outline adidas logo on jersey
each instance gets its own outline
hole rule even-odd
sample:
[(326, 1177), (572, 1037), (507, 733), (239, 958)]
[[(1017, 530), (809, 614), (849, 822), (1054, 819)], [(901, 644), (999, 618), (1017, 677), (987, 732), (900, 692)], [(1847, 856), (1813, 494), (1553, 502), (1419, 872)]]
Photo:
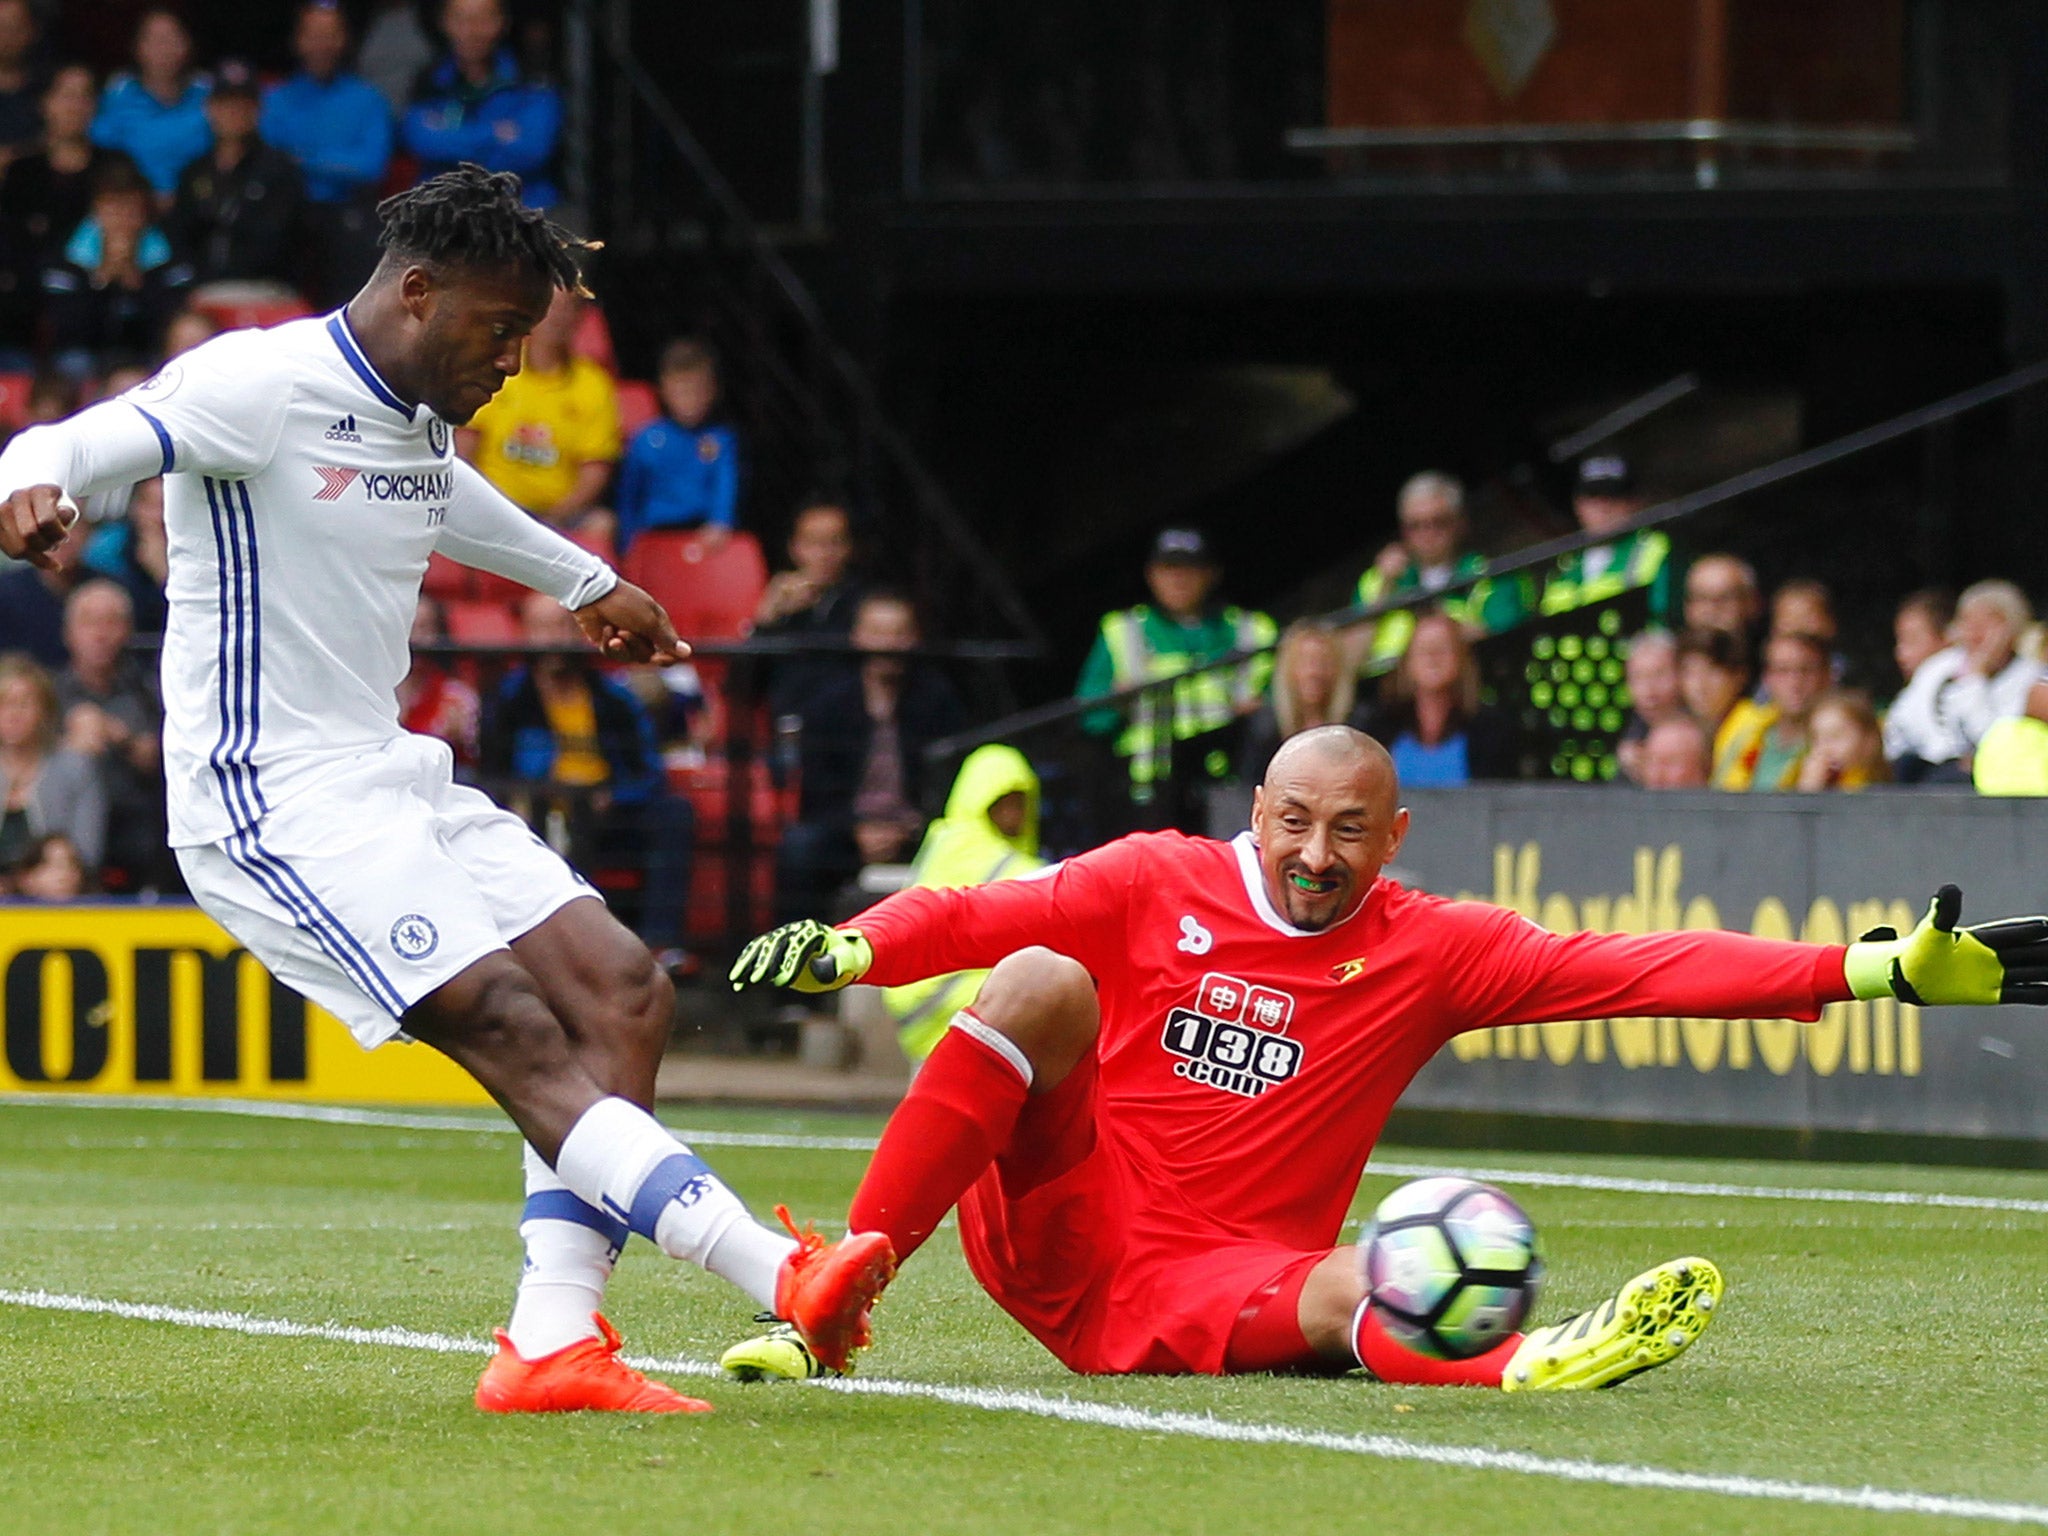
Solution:
[(352, 413), (332, 424), (326, 431), (324, 437), (329, 441), (361, 444), (362, 438), (358, 429), (356, 419)]

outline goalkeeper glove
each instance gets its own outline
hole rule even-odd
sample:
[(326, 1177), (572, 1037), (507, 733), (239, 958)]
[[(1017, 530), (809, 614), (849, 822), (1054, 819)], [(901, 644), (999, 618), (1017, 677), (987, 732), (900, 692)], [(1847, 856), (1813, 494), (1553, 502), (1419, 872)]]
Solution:
[(1944, 885), (1934, 896), (1922, 921), (1903, 939), (1890, 927), (1873, 929), (1848, 947), (1844, 970), (1854, 997), (1865, 999), (1891, 996), (1915, 1005), (1985, 1005), (2003, 1003), (2048, 1004), (2048, 917), (2022, 917), (1957, 928), (1963, 894), (1955, 885)]
[(734, 991), (764, 985), (792, 988), (800, 992), (813, 993), (837, 990), (857, 980), (873, 965), (874, 955), (869, 942), (856, 930), (839, 930), (812, 919), (781, 926), (748, 942), (728, 974)]

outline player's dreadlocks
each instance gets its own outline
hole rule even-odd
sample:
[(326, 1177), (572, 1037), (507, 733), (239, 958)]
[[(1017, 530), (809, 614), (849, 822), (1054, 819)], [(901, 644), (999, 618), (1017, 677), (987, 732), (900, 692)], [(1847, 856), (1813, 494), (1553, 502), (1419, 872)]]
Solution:
[(520, 178), (509, 172), (493, 173), (467, 162), (382, 201), (376, 209), (381, 223), (379, 245), (396, 258), (455, 266), (494, 267), (518, 264), (548, 278), (553, 285), (590, 298), (582, 279), (578, 256), (601, 248), (601, 243), (582, 238), (550, 220), (543, 211), (522, 204)]

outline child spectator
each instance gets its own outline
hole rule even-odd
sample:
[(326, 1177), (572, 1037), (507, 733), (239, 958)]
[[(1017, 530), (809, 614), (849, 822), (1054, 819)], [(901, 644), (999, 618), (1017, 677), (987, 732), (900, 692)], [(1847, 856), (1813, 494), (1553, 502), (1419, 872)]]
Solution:
[(715, 549), (734, 527), (739, 478), (738, 444), (730, 427), (710, 421), (718, 399), (719, 383), (715, 356), (701, 341), (682, 339), (670, 342), (661, 354), (657, 379), (665, 416), (636, 433), (621, 464), (616, 502), (619, 552), (623, 554), (637, 534), (648, 529), (701, 529)]
[(148, 354), (155, 352), (168, 319), (181, 306), (192, 279), (190, 267), (174, 259), (169, 241), (150, 221), (149, 187), (133, 167), (112, 163), (103, 170), (93, 198), (91, 214), (66, 243), (63, 260), (44, 270), (42, 287), (55, 368), (76, 378), (96, 372), (105, 353)]
[(197, 281), (259, 280), (283, 283), (289, 280), (304, 191), (297, 166), (287, 153), (263, 142), (258, 133), (259, 93), (256, 72), (244, 61), (230, 59), (219, 65), (204, 109), (214, 139), (210, 148), (181, 171), (166, 228), (176, 250), (193, 267)]
[(135, 72), (115, 76), (103, 97), (91, 131), (94, 143), (126, 152), (143, 173), (161, 205), (167, 207), (176, 190), (179, 173), (209, 147), (213, 136), (204, 109), (209, 83), (190, 69), (193, 47), (190, 33), (175, 10), (154, 6), (142, 13), (135, 32)]
[(503, 46), (508, 24), (500, 0), (446, 0), (440, 16), (449, 51), (423, 75), (402, 124), (402, 140), (419, 161), (423, 178), (471, 161), (491, 171), (516, 172), (524, 183), (523, 200), (528, 207), (550, 208), (559, 196), (551, 176), (564, 112), (560, 98), (550, 86), (524, 77), (511, 50)]
[(304, 183), (310, 295), (322, 307), (345, 301), (376, 263), (375, 199), (388, 169), (393, 149), (392, 108), (373, 84), (344, 67), (349, 45), (348, 19), (334, 0), (308, 0), (298, 11), (293, 44), (300, 71), (265, 94), (259, 125), (261, 137), (296, 160)]
[(76, 901), (87, 889), (87, 870), (79, 850), (67, 836), (56, 834), (40, 838), (32, 844), (12, 880), (14, 892), (23, 899), (53, 903)]
[(1956, 605), (1953, 596), (1944, 589), (1928, 588), (1910, 594), (1896, 607), (1894, 621), (1894, 660), (1900, 674), (1902, 686), (1909, 684), (1923, 663), (1947, 646), (1949, 631), (1954, 622)]
[(19, 866), (40, 838), (55, 833), (68, 838), (88, 868), (97, 867), (104, 847), (108, 807), (94, 763), (60, 747), (57, 699), (49, 672), (24, 655), (0, 655), (0, 867)]
[(1643, 757), (1646, 740), (1656, 725), (1686, 713), (1679, 682), (1678, 643), (1667, 630), (1645, 630), (1631, 640), (1626, 655), (1626, 679), (1632, 710), (1618, 740), (1616, 751), (1621, 776), (1632, 782), (1643, 783)]
[(1719, 735), (1736, 705), (1749, 690), (1751, 674), (1742, 641), (1732, 633), (1716, 628), (1693, 628), (1683, 632), (1678, 641), (1679, 685), (1685, 708), (1707, 731), (1718, 755), (1722, 743)]
[(1766, 641), (1762, 699), (1737, 701), (1719, 735), (1712, 787), (1733, 791), (1767, 791), (1796, 788), (1808, 747), (1812, 710), (1830, 683), (1829, 656), (1821, 640), (1801, 633), (1779, 633)]
[(1440, 787), (1519, 776), (1514, 727), (1498, 709), (1481, 703), (1478, 667), (1463, 625), (1439, 610), (1420, 614), (1407, 649), (1389, 680), (1387, 701), (1368, 718), (1365, 728), (1389, 750), (1403, 787)]
[(1796, 786), (1803, 791), (1859, 791), (1874, 783), (1888, 782), (1892, 776), (1883, 749), (1882, 729), (1869, 696), (1860, 690), (1838, 690), (1823, 696), (1813, 709), (1810, 726), (1810, 746)]
[(565, 289), (556, 289), (549, 310), (527, 339), (524, 365), (457, 435), (458, 450), (507, 497), (542, 520), (560, 528), (606, 536), (613, 530), (614, 518), (598, 506), (621, 450), (617, 397), (613, 381), (600, 365), (573, 353), (571, 344), (581, 317), (582, 299)]

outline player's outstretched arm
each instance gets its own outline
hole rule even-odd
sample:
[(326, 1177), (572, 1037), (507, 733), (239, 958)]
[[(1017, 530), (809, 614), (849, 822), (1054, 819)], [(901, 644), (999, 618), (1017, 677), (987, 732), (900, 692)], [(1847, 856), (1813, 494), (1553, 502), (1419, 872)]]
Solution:
[(756, 937), (745, 946), (728, 974), (734, 991), (757, 986), (783, 987), (810, 993), (838, 990), (858, 980), (873, 966), (873, 949), (859, 930), (833, 928), (813, 919), (787, 924)]
[(1954, 885), (1943, 885), (1932, 899), (1923, 920), (1903, 939), (1891, 928), (1874, 929), (1848, 948), (1843, 968), (1856, 998), (1894, 997), (1916, 1005), (1986, 1005), (2002, 1003), (2048, 1004), (2048, 916), (2018, 917), (1958, 928), (1963, 893)]
[(665, 610), (645, 591), (621, 578), (606, 595), (574, 610), (574, 615), (587, 638), (610, 659), (619, 661), (671, 663), (683, 660), (690, 654), (690, 647), (679, 639)]

